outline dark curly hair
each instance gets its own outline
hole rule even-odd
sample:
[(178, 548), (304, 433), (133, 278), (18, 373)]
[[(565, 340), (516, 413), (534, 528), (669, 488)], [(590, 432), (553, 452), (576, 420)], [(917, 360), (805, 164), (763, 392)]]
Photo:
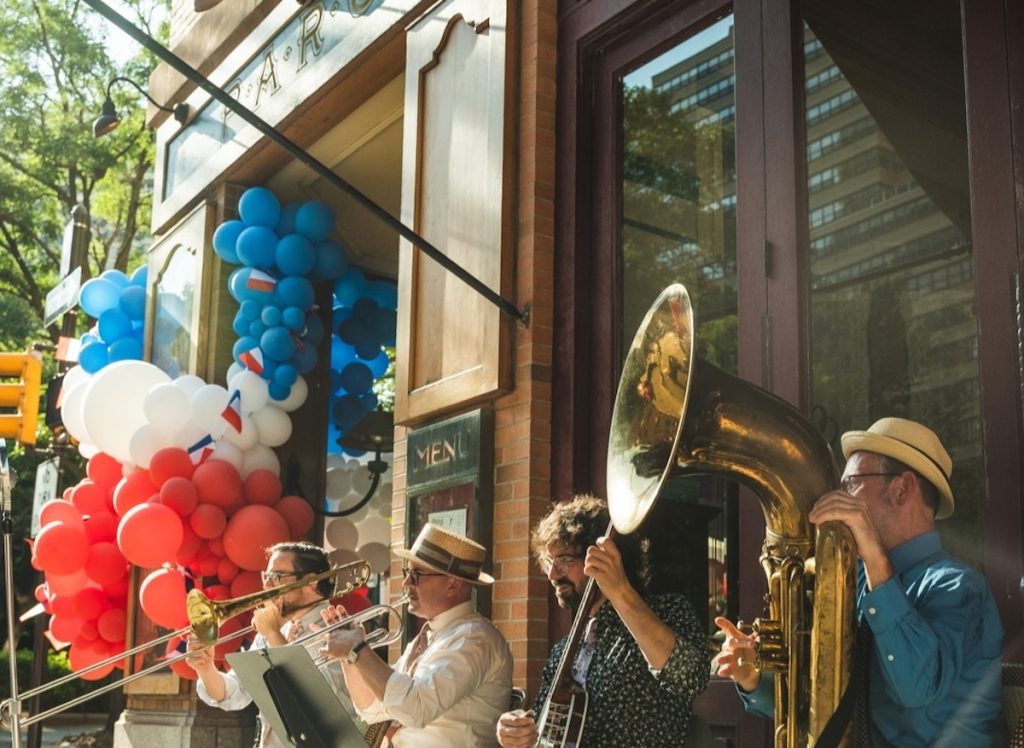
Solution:
[[(548, 515), (541, 520), (531, 534), (531, 550), (538, 560), (546, 555), (548, 545), (556, 542), (583, 554), (588, 547), (595, 544), (598, 538), (606, 534), (610, 523), (610, 518), (606, 500), (589, 494), (576, 494), (571, 500), (555, 503)], [(631, 584), (642, 594), (645, 590), (649, 575), (646, 563), (646, 542), (634, 534), (627, 536), (620, 535), (613, 538), (622, 555), (624, 568)]]
[[(331, 563), (325, 550), (317, 545), (303, 541), (292, 541), (278, 543), (269, 547), (266, 552), (268, 558), (277, 552), (293, 554), (296, 573), (300, 575), (318, 574), (331, 568)], [(316, 590), (323, 598), (328, 599), (333, 595), (335, 587), (335, 579), (328, 578), (317, 581)]]

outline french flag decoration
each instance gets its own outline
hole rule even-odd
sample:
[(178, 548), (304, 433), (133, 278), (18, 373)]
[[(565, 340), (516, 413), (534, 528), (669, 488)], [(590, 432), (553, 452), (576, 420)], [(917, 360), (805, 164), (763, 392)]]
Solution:
[(251, 290), (266, 293), (272, 293), (277, 285), (278, 282), (276, 278), (270, 274), (257, 269), (253, 269), (250, 274), (246, 282), (246, 287)]
[(241, 399), (240, 390), (236, 389), (232, 394), (228, 402), (227, 406), (220, 416), (240, 434), (242, 428)]
[(249, 370), (258, 375), (262, 375), (265, 369), (264, 362), (264, 357), (261, 349), (257, 346), (240, 354), (239, 358), (239, 362)]
[(213, 453), (215, 444), (211, 435), (208, 435), (188, 448), (188, 454), (193, 464), (198, 466), (204, 463)]

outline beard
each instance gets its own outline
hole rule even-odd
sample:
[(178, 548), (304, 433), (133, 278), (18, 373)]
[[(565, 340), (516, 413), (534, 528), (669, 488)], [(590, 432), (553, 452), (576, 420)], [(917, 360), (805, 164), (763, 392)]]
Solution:
[(575, 615), (582, 601), (582, 594), (568, 578), (562, 578), (555, 581), (554, 586), (557, 601), (560, 606), (571, 611)]

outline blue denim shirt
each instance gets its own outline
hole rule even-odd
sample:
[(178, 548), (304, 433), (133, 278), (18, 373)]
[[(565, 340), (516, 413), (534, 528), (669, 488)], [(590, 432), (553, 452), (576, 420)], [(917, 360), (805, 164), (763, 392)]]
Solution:
[[(889, 554), (895, 576), (868, 592), (862, 567), (858, 575), (858, 616), (866, 617), (874, 635), (875, 651), (869, 674), (873, 745), (888, 748), (911, 748), (915, 746), (984, 747), (1005, 745), (1005, 728), (1002, 718), (1001, 660), (1003, 629), (986, 579), (973, 568), (942, 550), (938, 532), (927, 532), (896, 547)], [(748, 710), (770, 717), (774, 715), (772, 677), (762, 677), (755, 691), (740, 694)]]

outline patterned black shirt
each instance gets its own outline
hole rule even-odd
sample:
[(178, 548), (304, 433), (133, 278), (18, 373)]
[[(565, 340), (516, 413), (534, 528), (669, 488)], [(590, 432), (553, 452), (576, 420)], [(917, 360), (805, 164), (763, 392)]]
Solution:
[[(598, 610), (596, 648), (586, 676), (587, 712), (580, 743), (581, 748), (677, 748), (682, 745), (690, 724), (693, 699), (707, 686), (709, 679), (709, 657), (706, 645), (706, 633), (688, 601), (681, 595), (667, 594), (652, 597), (646, 600), (651, 609), (676, 634), (676, 643), (667, 663), (657, 676), (653, 674), (635, 641), (609, 602)], [(544, 671), (535, 711), (540, 714), (567, 640), (563, 639), (554, 646)]]

